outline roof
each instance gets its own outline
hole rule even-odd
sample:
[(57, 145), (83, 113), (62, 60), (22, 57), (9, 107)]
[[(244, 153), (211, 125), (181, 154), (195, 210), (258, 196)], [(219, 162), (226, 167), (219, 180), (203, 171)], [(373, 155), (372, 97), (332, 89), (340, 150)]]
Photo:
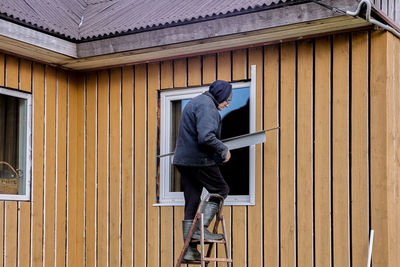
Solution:
[(139, 31), (144, 31), (204, 20), (254, 11), (284, 4), (290, 2), (305, 2), (297, 0), (174, 0), (39, 0), (1, 0), (0, 5), (0, 13), (2, 17), (47, 32), (69, 39), (82, 40), (117, 35)]

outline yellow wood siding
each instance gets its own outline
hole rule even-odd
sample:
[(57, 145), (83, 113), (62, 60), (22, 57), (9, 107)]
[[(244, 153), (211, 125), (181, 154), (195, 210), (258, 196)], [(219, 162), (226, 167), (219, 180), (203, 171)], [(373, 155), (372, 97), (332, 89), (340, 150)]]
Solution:
[(352, 49), (351, 53), (352, 63), (351, 69), (352, 81), (351, 85), (352, 89), (351, 104), (351, 175), (351, 189), (352, 201), (351, 205), (352, 215), (351, 219), (352, 245), (352, 258), (354, 266), (364, 266), (367, 264), (366, 260), (368, 256), (369, 218), (368, 169), (368, 77), (368, 33), (363, 32), (352, 34)]
[[(184, 213), (183, 206), (156, 206), (158, 179), (157, 161), (160, 111), (158, 97), (160, 90), (208, 85), (218, 78), (232, 82), (251, 79), (250, 65), (257, 65), (256, 92), (256, 130), (280, 126), (279, 130), (268, 132), (266, 144), (256, 146), (255, 206), (224, 206), (228, 238), (235, 266), (245, 267), (268, 266), (366, 266), (370, 228), (375, 230), (373, 266), (394, 267), (400, 266), (400, 182), (398, 178), (400, 174), (400, 41), (388, 33), (361, 31), (312, 39), (138, 65), (81, 73), (74, 73), (0, 53), (0, 86), (33, 93), (33, 172), (31, 201), (0, 201), (0, 266), (174, 266), (183, 244), (181, 223)], [(213, 255), (225, 256), (222, 246), (218, 246)], [(225, 266), (221, 263), (210, 266)]]
[(298, 70), (305, 70), (298, 72), (297, 91), (297, 153), (297, 191), (298, 207), (297, 211), (298, 225), (298, 244), (302, 244), (298, 248), (298, 266), (304, 267), (313, 265), (313, 224), (308, 221), (313, 217), (313, 160), (313, 112), (313, 76), (311, 71), (306, 71), (313, 69), (313, 44), (310, 40), (298, 43), (298, 62), (297, 64)]

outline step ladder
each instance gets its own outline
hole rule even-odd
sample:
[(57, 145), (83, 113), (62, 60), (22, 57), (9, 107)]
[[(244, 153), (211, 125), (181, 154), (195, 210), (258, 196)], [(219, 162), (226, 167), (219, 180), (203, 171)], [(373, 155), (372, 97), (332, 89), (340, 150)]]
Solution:
[[(229, 252), (226, 234), (226, 229), (224, 217), (222, 214), (222, 209), (224, 201), (223, 197), (217, 194), (208, 194), (201, 202), (199, 206), (192, 224), (179, 257), (177, 262), (176, 267), (181, 267), (181, 264), (199, 264), (203, 267), (207, 267), (210, 262), (226, 262), (229, 267), (231, 267), (232, 260)], [(218, 227), (220, 223), (222, 224), (223, 236), (222, 240), (204, 240), (204, 232), (203, 215), (202, 211), (205, 204), (210, 198), (219, 198), (220, 200), (219, 208), (217, 212), (214, 226), (213, 231), (214, 234), (218, 233)], [(190, 243), (200, 244), (201, 261), (187, 261), (183, 259), (186, 252), (188, 248)], [(226, 258), (212, 258), (211, 255), (212, 249), (214, 244), (224, 244)], [(200, 240), (192, 239), (195, 228), (198, 221), (200, 221)], [(205, 255), (205, 245), (208, 245), (207, 252)]]

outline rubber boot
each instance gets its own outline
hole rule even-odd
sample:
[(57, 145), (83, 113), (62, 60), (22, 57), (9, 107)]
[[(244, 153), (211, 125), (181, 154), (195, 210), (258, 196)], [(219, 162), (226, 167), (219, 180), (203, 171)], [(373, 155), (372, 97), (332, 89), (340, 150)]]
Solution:
[[(192, 244), (190, 243), (187, 250), (185, 255), (184, 256), (184, 260), (189, 261), (200, 261), (201, 259), (201, 255), (199, 251), (197, 250), (197, 246), (196, 244)], [(183, 220), (182, 223), (183, 235), (184, 241), (184, 243), (186, 239), (191, 227), (193, 220)]]
[[(212, 233), (207, 229), (216, 213), (217, 213), (219, 206), (217, 203), (213, 202), (206, 202), (206, 203), (203, 209), (203, 213), (204, 233), (204, 239), (209, 240), (220, 240), (224, 237), (223, 236), (222, 234), (214, 234)], [(200, 239), (200, 230), (197, 223), (196, 228), (196, 229), (192, 237), (194, 239)]]

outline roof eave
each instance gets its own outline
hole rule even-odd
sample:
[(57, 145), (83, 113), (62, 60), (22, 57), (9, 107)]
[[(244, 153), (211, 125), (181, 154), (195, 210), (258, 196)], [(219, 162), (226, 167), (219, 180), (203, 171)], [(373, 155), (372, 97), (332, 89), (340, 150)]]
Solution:
[[(288, 40), (293, 40), (305, 38), (309, 36), (358, 28), (370, 25), (365, 20), (335, 13), (328, 9), (314, 3), (300, 3), (302, 4), (284, 6), (276, 9), (268, 10), (188, 24), (144, 32), (76, 44), (62, 39), (29, 29), (25, 29), (20, 25), (13, 25), (14, 30), (6, 32), (5, 23), (12, 23), (0, 20), (0, 41), (0, 49), (67, 68), (78, 70), (101, 68), (112, 66), (154, 61), (162, 59), (219, 51), (241, 47), (247, 47)], [(359, 2), (352, 0), (337, 0), (334, 4), (345, 10), (354, 10)]]

